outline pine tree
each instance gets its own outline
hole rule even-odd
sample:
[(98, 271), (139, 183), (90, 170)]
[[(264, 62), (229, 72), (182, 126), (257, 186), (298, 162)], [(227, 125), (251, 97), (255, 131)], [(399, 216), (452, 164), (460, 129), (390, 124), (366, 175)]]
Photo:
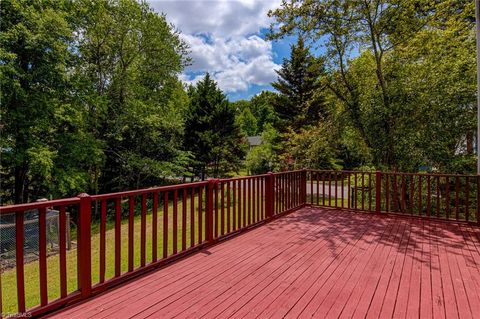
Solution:
[(196, 86), (189, 89), (190, 101), (185, 122), (185, 138), (184, 143), (185, 149), (193, 155), (194, 159), (193, 165), (194, 173), (200, 175), (203, 180), (206, 174), (217, 177), (233, 170), (237, 170), (240, 164), (240, 160), (244, 155), (244, 150), (242, 136), (238, 125), (235, 120), (235, 112), (224, 95), (210, 75), (207, 73), (204, 79), (198, 82)]
[(316, 58), (309, 52), (309, 48), (305, 46), (303, 38), (300, 36), (296, 45), (291, 46), (290, 59), (284, 59), (281, 69), (277, 71), (278, 77), (277, 82), (272, 83), (272, 86), (279, 92), (278, 96), (274, 101), (274, 108), (280, 120), (279, 126), (280, 130), (284, 131), (289, 127), (296, 131), (306, 125), (315, 124), (321, 117), (324, 112), (323, 107), (323, 99), (321, 96), (321, 85), (319, 79), (323, 72), (323, 65), (320, 59)]

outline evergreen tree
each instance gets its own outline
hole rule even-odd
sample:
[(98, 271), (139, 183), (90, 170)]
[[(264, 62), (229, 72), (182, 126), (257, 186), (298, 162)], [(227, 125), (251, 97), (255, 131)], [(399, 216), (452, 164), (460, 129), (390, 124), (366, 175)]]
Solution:
[(185, 122), (185, 149), (191, 152), (194, 158), (193, 166), (194, 174), (199, 174), (203, 180), (206, 174), (217, 177), (233, 170), (237, 170), (244, 155), (243, 139), (238, 125), (235, 120), (235, 111), (230, 105), (222, 91), (218, 88), (216, 83), (207, 72), (204, 79), (198, 82), (197, 86), (189, 88), (190, 101)]
[(305, 46), (303, 38), (300, 36), (296, 45), (292, 45), (291, 50), (290, 58), (283, 61), (282, 68), (277, 73), (279, 76), (277, 81), (271, 84), (279, 93), (278, 97), (274, 101), (274, 108), (280, 120), (280, 130), (285, 131), (287, 127), (291, 127), (295, 131), (306, 125), (315, 124), (321, 118), (323, 111), (323, 100), (319, 93), (321, 86), (319, 79), (323, 72), (323, 66), (320, 59), (316, 58), (309, 52), (309, 48)]

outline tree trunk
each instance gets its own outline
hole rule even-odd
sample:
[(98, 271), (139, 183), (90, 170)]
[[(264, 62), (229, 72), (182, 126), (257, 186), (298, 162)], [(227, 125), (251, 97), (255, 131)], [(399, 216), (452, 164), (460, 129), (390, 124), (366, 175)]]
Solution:
[(25, 177), (26, 173), (23, 167), (17, 166), (16, 165), (14, 175), (15, 181), (15, 185), (14, 196), (15, 204), (19, 204), (24, 202), (25, 194)]

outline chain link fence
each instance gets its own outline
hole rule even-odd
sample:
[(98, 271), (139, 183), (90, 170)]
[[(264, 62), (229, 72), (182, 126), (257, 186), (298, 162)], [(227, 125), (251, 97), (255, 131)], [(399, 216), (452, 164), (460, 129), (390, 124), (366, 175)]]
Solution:
[[(16, 259), (16, 237), (15, 214), (5, 214), (0, 217), (0, 271), (2, 272), (15, 267)], [(27, 263), (37, 260), (39, 257), (39, 225), (38, 210), (34, 210), (25, 212), (24, 223), (24, 262)], [(55, 210), (47, 210), (46, 219), (46, 231), (47, 253), (49, 256), (54, 255), (59, 253), (59, 212)], [(70, 230), (70, 215), (67, 211), (66, 216), (67, 220), (66, 235), (67, 250), (72, 249), (72, 244)]]

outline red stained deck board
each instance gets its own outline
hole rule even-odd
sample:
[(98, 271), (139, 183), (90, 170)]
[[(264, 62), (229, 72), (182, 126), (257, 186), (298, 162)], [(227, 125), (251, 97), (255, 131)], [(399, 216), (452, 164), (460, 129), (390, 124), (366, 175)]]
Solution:
[(53, 318), (250, 318), (296, 318), (300, 316), (320, 318), (352, 317), (357, 318), (397, 317), (446, 318), (473, 318), (480, 312), (480, 230), (477, 226), (423, 219), (306, 207), (293, 213), (176, 262), (167, 267), (159, 269), (82, 303), (52, 314)]
[(187, 300), (180, 300), (165, 307), (162, 311), (168, 316), (193, 314), (197, 318), (202, 314), (211, 313), (208, 309), (212, 309), (213, 303), (224, 302), (221, 297), (229, 296), (228, 292), (238, 284), (242, 285), (243, 291), (250, 286), (256, 286), (262, 278), (265, 279), (267, 274), (273, 276), (276, 274), (291, 273), (283, 270), (287, 267), (291, 267), (293, 262), (305, 260), (300, 257), (306, 254), (311, 255), (314, 251), (317, 255), (321, 247), (317, 241), (310, 240), (318, 232), (325, 228), (328, 224), (318, 220), (318, 227), (313, 227), (303, 238), (302, 242), (311, 244), (303, 247), (296, 245), (291, 246), (281, 254), (277, 255), (277, 263), (275, 264), (269, 262), (264, 264), (260, 267), (241, 269), (230, 277), (214, 283), (206, 287), (192, 291), (189, 295)]

